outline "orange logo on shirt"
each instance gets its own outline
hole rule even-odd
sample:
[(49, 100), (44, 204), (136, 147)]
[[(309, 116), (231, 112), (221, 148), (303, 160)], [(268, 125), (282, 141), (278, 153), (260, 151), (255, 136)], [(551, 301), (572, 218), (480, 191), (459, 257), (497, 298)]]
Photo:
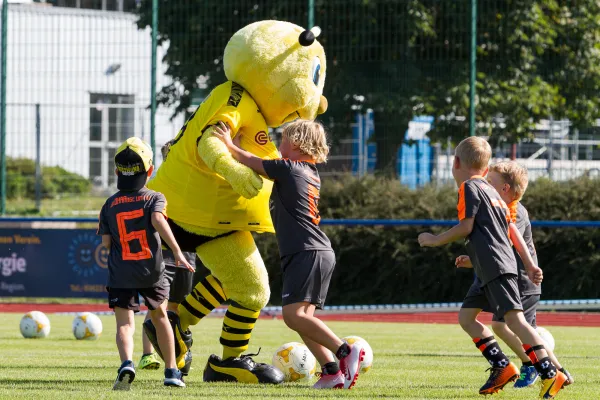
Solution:
[(260, 145), (264, 145), (268, 143), (269, 141), (269, 137), (267, 133), (263, 131), (259, 131), (255, 136), (255, 141)]

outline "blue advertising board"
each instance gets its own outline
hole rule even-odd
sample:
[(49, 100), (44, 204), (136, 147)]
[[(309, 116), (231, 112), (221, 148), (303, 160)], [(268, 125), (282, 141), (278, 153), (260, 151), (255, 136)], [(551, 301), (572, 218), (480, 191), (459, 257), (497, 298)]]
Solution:
[(105, 288), (108, 276), (107, 267), (108, 252), (101, 244), (101, 237), (92, 229), (0, 229), (0, 297), (106, 297)]

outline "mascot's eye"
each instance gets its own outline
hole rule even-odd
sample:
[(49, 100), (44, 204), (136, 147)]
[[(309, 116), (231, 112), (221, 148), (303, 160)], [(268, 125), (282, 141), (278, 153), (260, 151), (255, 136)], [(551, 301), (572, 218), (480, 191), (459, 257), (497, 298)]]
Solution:
[(315, 57), (312, 68), (312, 77), (313, 83), (317, 86), (319, 85), (321, 64), (319, 57)]

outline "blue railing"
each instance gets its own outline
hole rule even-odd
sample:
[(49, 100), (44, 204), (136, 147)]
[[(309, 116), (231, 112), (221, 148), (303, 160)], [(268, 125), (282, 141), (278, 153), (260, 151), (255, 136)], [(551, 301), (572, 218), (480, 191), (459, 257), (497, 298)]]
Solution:
[[(451, 226), (455, 225), (459, 221), (453, 220), (406, 220), (384, 219), (321, 219), (321, 225), (326, 226)], [(87, 223), (98, 223), (98, 218), (69, 218), (51, 217), (47, 218), (33, 217), (0, 217), (0, 223), (56, 222)], [(535, 220), (531, 221), (533, 227), (573, 228), (600, 228), (600, 221), (538, 221)]]

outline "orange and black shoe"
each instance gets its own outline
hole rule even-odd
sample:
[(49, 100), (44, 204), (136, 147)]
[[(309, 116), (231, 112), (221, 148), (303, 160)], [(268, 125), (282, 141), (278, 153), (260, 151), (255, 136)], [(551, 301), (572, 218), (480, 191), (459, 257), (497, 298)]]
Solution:
[(503, 389), (505, 385), (516, 380), (519, 376), (519, 369), (512, 363), (510, 361), (506, 367), (494, 367), (490, 368), (491, 372), (489, 377), (486, 383), (480, 388), (479, 393), (483, 395), (492, 394), (496, 393)]
[(554, 377), (542, 380), (542, 388), (540, 394), (540, 398), (545, 399), (553, 399), (564, 386), (568, 379), (567, 375), (560, 371), (558, 371)]

